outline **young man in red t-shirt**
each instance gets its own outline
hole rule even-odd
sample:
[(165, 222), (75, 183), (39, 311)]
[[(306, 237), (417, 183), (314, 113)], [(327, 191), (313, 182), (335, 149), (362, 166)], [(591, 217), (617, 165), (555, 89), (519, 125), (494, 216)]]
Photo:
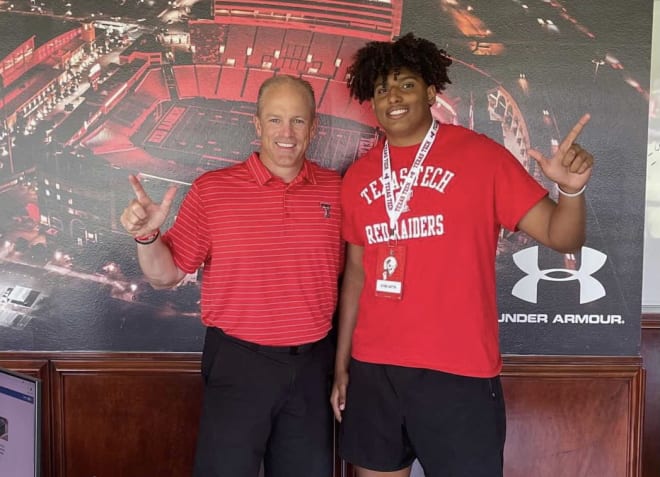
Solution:
[(316, 128), (314, 92), (308, 82), (282, 74), (265, 81), (259, 91), (254, 124), (262, 146), (242, 164), (205, 173), (194, 181), (179, 210), (173, 226), (161, 237), (159, 232), (169, 212), (176, 190), (169, 189), (160, 205), (151, 200), (136, 177), (130, 178), (136, 197), (121, 215), (122, 226), (135, 238), (140, 266), (153, 287), (175, 287), (185, 276), (203, 266), (200, 314), (207, 329), (202, 358), (204, 392), (194, 471), (194, 477), (257, 477), (262, 460), (266, 477), (329, 477), (333, 467), (332, 414), (327, 404), (335, 348), (327, 337), (336, 303), (338, 276), (342, 258), (340, 186), (340, 175), (309, 162), (304, 156)]
[(432, 43), (409, 34), (394, 42), (371, 42), (357, 52), (350, 70), (349, 88), (352, 96), (362, 102), (368, 99), (387, 138), (348, 169), (342, 185), (343, 235), (348, 244), (340, 304), (339, 335), (331, 404), (340, 423), (340, 456), (357, 467), (359, 477), (389, 476), (407, 477), (416, 457), (428, 476), (491, 477), (502, 476), (505, 433), (505, 411), (499, 375), (502, 366), (498, 340), (495, 274), (496, 245), (501, 227), (523, 231), (539, 242), (561, 252), (579, 250), (585, 238), (585, 212), (584, 189), (592, 171), (593, 157), (573, 142), (589, 119), (586, 114), (566, 137), (554, 157), (548, 159), (535, 151), (529, 151), (546, 176), (558, 186), (559, 200), (556, 204), (511, 154), (493, 140), (462, 127), (437, 123), (429, 109), (449, 81), (446, 71), (452, 60)]

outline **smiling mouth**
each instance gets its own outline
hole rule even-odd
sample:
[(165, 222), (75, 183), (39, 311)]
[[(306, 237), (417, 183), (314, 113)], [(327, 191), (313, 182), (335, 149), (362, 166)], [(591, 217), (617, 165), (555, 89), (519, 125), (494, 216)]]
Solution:
[(294, 143), (282, 142), (277, 142), (277, 141), (275, 142), (278, 147), (290, 149), (295, 147), (295, 145)]
[(387, 116), (391, 118), (396, 119), (404, 115), (409, 110), (406, 108), (398, 107), (387, 111)]

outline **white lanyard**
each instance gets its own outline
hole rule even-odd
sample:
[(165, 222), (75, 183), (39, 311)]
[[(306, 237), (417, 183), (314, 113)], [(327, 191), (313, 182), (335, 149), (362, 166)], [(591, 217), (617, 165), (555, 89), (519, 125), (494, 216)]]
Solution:
[(391, 161), (388, 142), (386, 140), (382, 154), (382, 178), (384, 189), (386, 210), (390, 221), (390, 231), (393, 233), (397, 226), (398, 219), (403, 211), (406, 204), (411, 194), (413, 186), (429, 151), (434, 142), (440, 123), (434, 120), (418, 150), (412, 166), (409, 171), (401, 189), (395, 199), (393, 189)]

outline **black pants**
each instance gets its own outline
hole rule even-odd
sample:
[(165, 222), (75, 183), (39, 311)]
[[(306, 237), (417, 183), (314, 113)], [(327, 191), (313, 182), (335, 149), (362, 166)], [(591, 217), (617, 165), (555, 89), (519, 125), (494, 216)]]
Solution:
[(205, 382), (202, 413), (195, 460), (194, 477), (257, 477), (262, 460), (266, 477), (331, 477), (333, 460), (332, 443), (332, 420), (329, 397), (334, 350), (329, 338), (299, 349), (260, 347), (225, 335), (216, 328), (208, 328), (206, 336), (202, 360), (202, 374)]
[(503, 477), (503, 454), (506, 430), (506, 416), (500, 377), (480, 378), (462, 376), (425, 369), (367, 363), (352, 359), (350, 366), (350, 380), (340, 434), (340, 456), (349, 462), (364, 468), (385, 472), (394, 471), (410, 466), (417, 457), (427, 477)]

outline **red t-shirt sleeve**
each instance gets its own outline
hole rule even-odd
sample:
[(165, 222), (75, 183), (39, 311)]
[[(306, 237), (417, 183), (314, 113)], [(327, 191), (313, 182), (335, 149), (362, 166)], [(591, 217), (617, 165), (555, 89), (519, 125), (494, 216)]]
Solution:
[(358, 229), (354, 219), (355, 209), (357, 205), (354, 203), (355, 199), (360, 194), (356, 194), (355, 188), (357, 187), (355, 179), (355, 174), (352, 166), (346, 173), (342, 182), (341, 194), (342, 214), (343, 212), (342, 223), (342, 237), (345, 241), (355, 245), (364, 246), (363, 236)]
[(531, 208), (547, 195), (548, 191), (536, 181), (513, 155), (503, 147), (500, 147), (502, 157), (495, 172), (495, 211), (498, 222), (511, 231), (516, 231), (518, 224)]

